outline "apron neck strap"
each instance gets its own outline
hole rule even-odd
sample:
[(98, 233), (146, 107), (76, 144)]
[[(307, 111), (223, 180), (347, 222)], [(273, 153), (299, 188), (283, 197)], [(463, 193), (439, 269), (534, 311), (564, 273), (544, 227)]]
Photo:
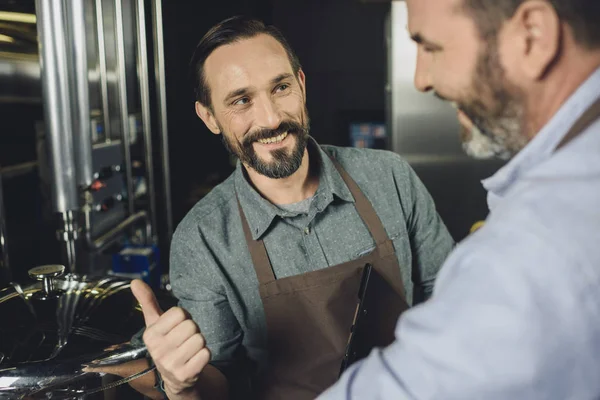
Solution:
[(590, 125), (600, 117), (600, 98), (598, 98), (584, 113), (575, 123), (563, 138), (556, 148), (555, 151), (560, 149), (581, 133), (587, 129)]
[(394, 253), (393, 246), (381, 221), (374, 209), (371, 203), (366, 197), (357, 184), (339, 163), (337, 160), (330, 155), (331, 160), (347, 186), (354, 198), (357, 211), (373, 237), (378, 248), (381, 256), (386, 256)]
[(266, 249), (262, 240), (254, 240), (252, 237), (251, 232), (236, 191), (236, 196), (243, 229), (246, 241), (251, 257), (257, 276), (259, 283), (264, 283), (274, 281), (275, 277), (273, 271)]
[[(337, 161), (331, 156), (329, 156), (354, 198), (357, 211), (370, 232), (376, 244), (376, 250), (381, 258), (394, 254), (395, 250), (378, 216), (369, 201), (356, 183)], [(249, 226), (236, 191), (236, 198), (246, 241), (257, 276), (259, 283), (264, 283), (276, 280), (274, 274), (263, 240), (253, 240)]]

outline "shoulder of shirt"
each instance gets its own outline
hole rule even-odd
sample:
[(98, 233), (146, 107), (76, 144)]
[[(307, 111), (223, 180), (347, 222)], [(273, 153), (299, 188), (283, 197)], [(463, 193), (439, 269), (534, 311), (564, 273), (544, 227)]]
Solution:
[(587, 199), (569, 195), (559, 196), (555, 187), (546, 181), (525, 182), (520, 189), (505, 199), (503, 204), (497, 206), (488, 218), (483, 227), (468, 238), (457, 248), (463, 260), (470, 260), (469, 264), (476, 265), (482, 263), (513, 269), (518, 273), (526, 273), (532, 269), (540, 269), (543, 263), (549, 271), (551, 266), (561, 269), (565, 272), (587, 277), (589, 282), (593, 281), (600, 282), (600, 271), (597, 267), (597, 261), (600, 256), (600, 249), (592, 233), (600, 223), (600, 218), (589, 198)]
[(216, 186), (206, 195), (193, 206), (178, 225), (173, 235), (173, 242), (177, 241), (180, 239), (187, 241), (191, 238), (193, 233), (198, 234), (199, 230), (201, 226), (212, 226), (219, 221), (223, 221), (223, 214), (228, 212), (231, 202), (235, 201), (235, 191), (234, 186), (235, 170), (226, 180)]

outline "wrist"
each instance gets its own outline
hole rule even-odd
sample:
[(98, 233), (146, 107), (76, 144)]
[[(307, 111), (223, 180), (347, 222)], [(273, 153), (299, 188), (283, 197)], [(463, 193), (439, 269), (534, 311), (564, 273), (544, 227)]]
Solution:
[(196, 385), (188, 388), (171, 388), (167, 382), (163, 382), (163, 389), (169, 400), (201, 400), (201, 397)]

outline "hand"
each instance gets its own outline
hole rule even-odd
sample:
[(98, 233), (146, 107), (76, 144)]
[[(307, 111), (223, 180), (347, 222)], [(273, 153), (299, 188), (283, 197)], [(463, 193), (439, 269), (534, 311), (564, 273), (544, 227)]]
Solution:
[(141, 305), (146, 325), (146, 329), (143, 335), (143, 340), (158, 370), (162, 377), (167, 394), (179, 395), (189, 391), (193, 391), (201, 373), (210, 360), (210, 351), (205, 346), (205, 341), (198, 326), (181, 307), (173, 307), (163, 314), (151, 288), (142, 281), (137, 279), (132, 281), (131, 288), (133, 294)]

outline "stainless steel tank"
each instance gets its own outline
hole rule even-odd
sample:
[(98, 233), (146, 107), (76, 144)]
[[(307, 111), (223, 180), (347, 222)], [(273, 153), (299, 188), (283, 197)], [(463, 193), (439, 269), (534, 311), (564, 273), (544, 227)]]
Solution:
[(44, 399), (77, 398), (101, 388), (103, 374), (89, 371), (88, 367), (119, 364), (146, 356), (146, 350), (141, 341), (130, 342), (131, 338), (145, 326), (140, 307), (131, 292), (129, 280), (115, 277), (98, 278), (69, 274), (60, 278), (66, 267), (58, 265), (36, 267), (28, 272), (37, 282), (24, 286), (14, 284), (0, 291), (0, 381), (0, 399)]

